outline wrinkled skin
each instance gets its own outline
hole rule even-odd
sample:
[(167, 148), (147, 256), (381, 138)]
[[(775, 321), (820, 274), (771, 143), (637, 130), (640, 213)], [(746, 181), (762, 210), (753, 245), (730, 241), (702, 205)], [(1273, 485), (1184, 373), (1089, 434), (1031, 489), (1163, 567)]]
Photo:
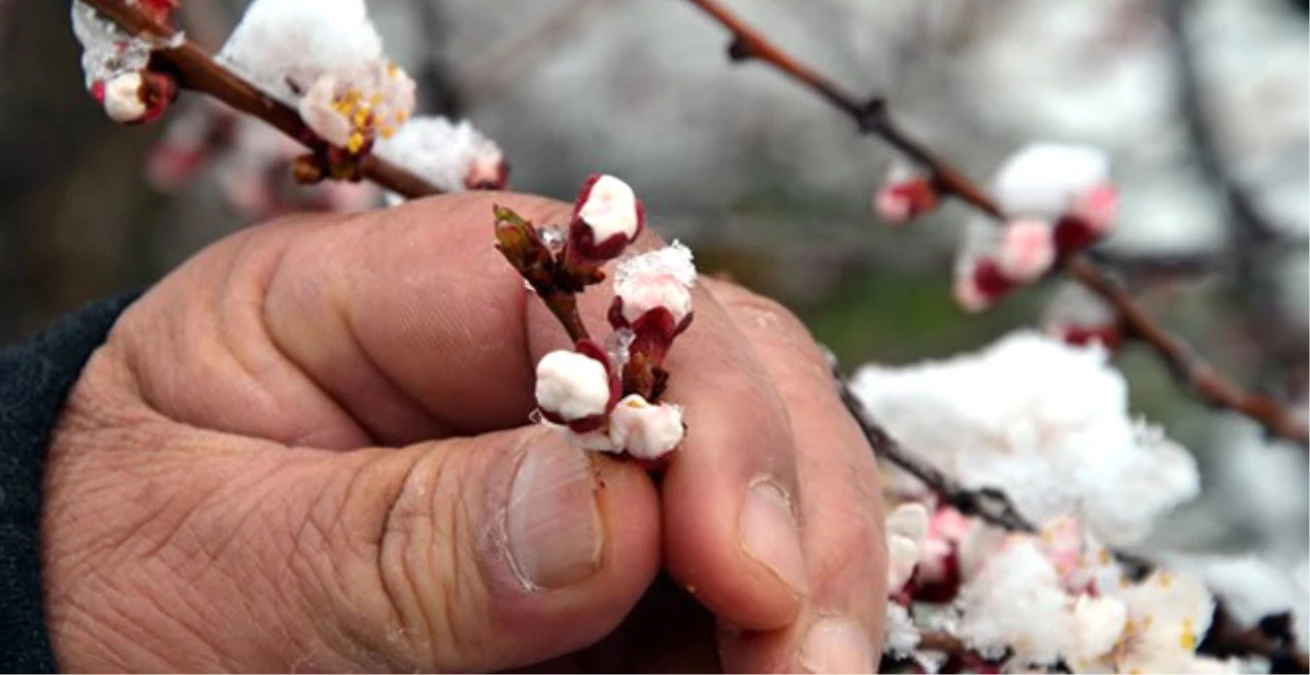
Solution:
[[(834, 395), (823, 357), (801, 324), (779, 305), (726, 283), (705, 280), (695, 288), (695, 325), (674, 344), (667, 366), (674, 376), (666, 399), (685, 406), (690, 431), (659, 484), (632, 463), (575, 452), (547, 429), (529, 424), (535, 359), (568, 343), (562, 330), (491, 247), (491, 204), (498, 199), (538, 223), (567, 221), (569, 205), (518, 194), (442, 196), (356, 216), (302, 216), (248, 229), (207, 248), (159, 283), (125, 313), (82, 373), (54, 434), (47, 466), (42, 537), (47, 614), (59, 666), (72, 671), (654, 669), (780, 670), (873, 667), (881, 639), (885, 570), (878, 484), (872, 453)], [(743, 542), (762, 522), (743, 518), (748, 487), (764, 483), (774, 491), (774, 522), (792, 523), (800, 533), (767, 528), (764, 549)], [(582, 314), (598, 337), (612, 296), (606, 283), (584, 296)], [(538, 481), (532, 510), (510, 498), (528, 467), (549, 467)], [(837, 648), (805, 642), (816, 624)], [(658, 245), (649, 232), (638, 245)]]

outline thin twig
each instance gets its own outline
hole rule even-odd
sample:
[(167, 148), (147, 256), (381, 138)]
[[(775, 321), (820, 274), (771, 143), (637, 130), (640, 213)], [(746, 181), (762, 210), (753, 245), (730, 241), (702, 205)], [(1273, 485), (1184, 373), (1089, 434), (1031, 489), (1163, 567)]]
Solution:
[(1310, 655), (1296, 647), (1289, 614), (1270, 615), (1264, 618), (1255, 626), (1243, 626), (1237, 622), (1223, 602), (1216, 602), (1210, 629), (1197, 649), (1200, 653), (1222, 658), (1233, 656), (1257, 655), (1270, 660), (1272, 673), (1310, 673)]
[[(200, 47), (185, 39), (175, 44), (176, 36), (174, 29), (158, 23), (145, 14), (130, 0), (85, 0), (88, 5), (129, 33), (161, 46), (152, 53), (164, 69), (176, 77), (181, 87), (207, 94), (240, 111), (263, 120), (311, 150), (322, 150), (329, 145), (308, 127), (293, 108), (272, 98), (238, 75), (218, 63)], [(363, 177), (393, 192), (412, 199), (442, 192), (427, 181), (407, 170), (369, 153), (360, 160)]]
[[(733, 36), (728, 52), (732, 60), (759, 59), (803, 85), (853, 119), (860, 132), (877, 136), (928, 170), (939, 190), (958, 198), (993, 218), (1003, 220), (1005, 216), (998, 203), (985, 191), (963, 173), (901, 130), (891, 119), (886, 101), (879, 97), (863, 102), (782, 50), (760, 33), (744, 23), (716, 0), (688, 0), (729, 30)], [(1179, 382), (1209, 404), (1239, 412), (1261, 423), (1269, 434), (1294, 441), (1304, 447), (1310, 447), (1310, 431), (1302, 419), (1275, 399), (1252, 393), (1226, 378), (1194, 354), (1185, 344), (1143, 310), (1124, 287), (1082, 256), (1075, 256), (1065, 262), (1065, 271), (1119, 310), (1130, 335), (1148, 344), (1166, 363)]]

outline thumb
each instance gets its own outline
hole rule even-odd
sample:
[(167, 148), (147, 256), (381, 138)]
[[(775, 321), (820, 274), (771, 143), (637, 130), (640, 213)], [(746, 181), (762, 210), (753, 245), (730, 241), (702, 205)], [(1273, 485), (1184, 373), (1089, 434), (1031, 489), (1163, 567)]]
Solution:
[(288, 525), (280, 535), (292, 545), (289, 576), (303, 598), (298, 602), (331, 653), (350, 655), (347, 668), (458, 671), (489, 671), (526, 665), (588, 646), (614, 630), (652, 581), (659, 566), (657, 496), (648, 478), (635, 466), (581, 453), (548, 429), (532, 427), (394, 449), (370, 449), (346, 453), (313, 452), (296, 471), (279, 471), (290, 494), (282, 503), (291, 512), (272, 521)]

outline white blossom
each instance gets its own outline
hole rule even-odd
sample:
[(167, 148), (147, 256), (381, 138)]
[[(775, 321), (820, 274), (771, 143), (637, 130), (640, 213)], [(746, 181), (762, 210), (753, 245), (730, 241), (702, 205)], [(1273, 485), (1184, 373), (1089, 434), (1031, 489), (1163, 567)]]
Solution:
[(407, 120), (414, 106), (414, 81), (383, 54), (381, 41), (361, 0), (254, 0), (216, 58), (271, 95), (297, 107), (309, 128), (331, 143), (357, 153), (377, 136), (388, 137)]
[(1054, 567), (1028, 538), (1018, 538), (989, 559), (981, 573), (963, 586), (957, 602), (962, 611), (958, 636), (986, 657), (999, 655), (1010, 649), (1014, 661), (1043, 664), (1055, 663), (1065, 653), (1070, 636), (1075, 634), (1073, 616), (1070, 610), (1070, 598), (1061, 587)]
[(616, 177), (606, 174), (600, 176), (586, 188), (576, 211), (576, 220), (591, 231), (593, 241), (598, 244), (618, 235), (631, 242), (639, 233), (641, 222), (640, 208), (634, 191), (627, 183)]
[(651, 404), (639, 395), (633, 394), (620, 400), (610, 415), (610, 439), (614, 447), (622, 449), (634, 458), (646, 460), (655, 460), (674, 450), (681, 441), (685, 431), (680, 407), (669, 404)]
[(1189, 576), (1158, 570), (1140, 583), (1125, 583), (1105, 589), (1106, 594), (1124, 603), (1128, 611), (1123, 632), (1115, 646), (1101, 658), (1090, 663), (1073, 663), (1074, 671), (1100, 671), (1154, 673), (1191, 672), (1196, 660), (1195, 650), (1209, 626), (1213, 608), (1213, 599), (1199, 581)]
[(466, 120), (456, 124), (442, 116), (420, 116), (412, 119), (398, 129), (392, 137), (379, 140), (375, 148), (375, 153), (425, 179), (441, 190), (447, 192), (462, 192), (472, 187), (487, 186), (499, 187), (503, 185), (505, 169), (503, 153), (496, 143), (485, 136)]
[(1199, 493), (1199, 479), (1193, 457), (1161, 433), (1130, 418), (1127, 408), (1127, 384), (1106, 362), (1106, 353), (1098, 348), (1074, 348), (1034, 332), (1018, 332), (973, 355), (905, 367), (865, 366), (855, 376), (852, 389), (895, 438), (970, 488), (994, 487), (1005, 491), (1023, 514), (1042, 524), (1062, 515), (1076, 515), (1091, 534), (1113, 546), (1139, 542), (1159, 516)]
[(693, 286), (697, 277), (692, 251), (682, 243), (676, 240), (668, 246), (626, 259), (620, 264), (615, 272), (615, 286), (629, 283), (637, 277), (651, 275), (668, 275), (684, 286), (689, 287)]
[(574, 421), (605, 413), (610, 397), (610, 381), (605, 365), (594, 359), (574, 351), (558, 350), (547, 354), (537, 363), (535, 397), (539, 406), (567, 421)]
[(1005, 161), (997, 171), (993, 183), (994, 194), (1003, 211), (1012, 216), (1029, 216), (1053, 220), (1069, 211), (1080, 196), (1108, 183), (1110, 179), (1110, 158), (1105, 152), (1095, 147), (1049, 143), (1034, 143), (1018, 151)]

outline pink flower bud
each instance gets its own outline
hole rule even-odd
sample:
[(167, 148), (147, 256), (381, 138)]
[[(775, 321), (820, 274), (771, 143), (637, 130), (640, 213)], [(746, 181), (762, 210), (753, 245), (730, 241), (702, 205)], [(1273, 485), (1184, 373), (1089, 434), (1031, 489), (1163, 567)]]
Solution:
[(1118, 208), (1118, 191), (1113, 185), (1107, 183), (1098, 185), (1075, 197), (1069, 211), (1056, 221), (1054, 234), (1055, 242), (1060, 254), (1069, 255), (1078, 252), (1106, 234), (1112, 229)]
[(929, 179), (922, 177), (916, 177), (898, 182), (889, 182), (880, 189), (874, 199), (873, 206), (876, 213), (884, 220), (893, 224), (904, 223), (936, 208), (940, 200), (940, 195)]
[(569, 255), (577, 262), (600, 262), (617, 257), (640, 233), (644, 225), (644, 208), (629, 185), (614, 176), (596, 173), (585, 182), (576, 201), (569, 231)]
[(636, 459), (646, 461), (658, 460), (675, 449), (682, 440), (685, 432), (680, 407), (667, 404), (651, 404), (639, 395), (632, 394), (619, 401), (610, 415), (610, 437), (616, 447), (620, 447)]
[(957, 275), (954, 291), (954, 296), (958, 304), (967, 311), (976, 313), (988, 309), (999, 299), (1013, 290), (1018, 286), (1003, 273), (995, 260), (991, 258), (980, 258), (964, 268), (963, 272)]
[(536, 370), (535, 398), (544, 415), (559, 423), (568, 423), (603, 417), (608, 409), (612, 396), (610, 375), (606, 363), (591, 356), (576, 351), (558, 350), (547, 354), (539, 361)]
[(1049, 269), (1056, 259), (1056, 250), (1050, 225), (1041, 219), (1023, 218), (1011, 221), (1005, 225), (999, 249), (996, 254), (996, 263), (1001, 273), (1009, 280), (1016, 283), (1027, 283), (1037, 280)]
[(508, 184), (510, 167), (498, 147), (491, 143), (483, 152), (472, 157), (469, 163), (469, 167), (464, 179), (465, 186), (470, 190), (503, 190)]

